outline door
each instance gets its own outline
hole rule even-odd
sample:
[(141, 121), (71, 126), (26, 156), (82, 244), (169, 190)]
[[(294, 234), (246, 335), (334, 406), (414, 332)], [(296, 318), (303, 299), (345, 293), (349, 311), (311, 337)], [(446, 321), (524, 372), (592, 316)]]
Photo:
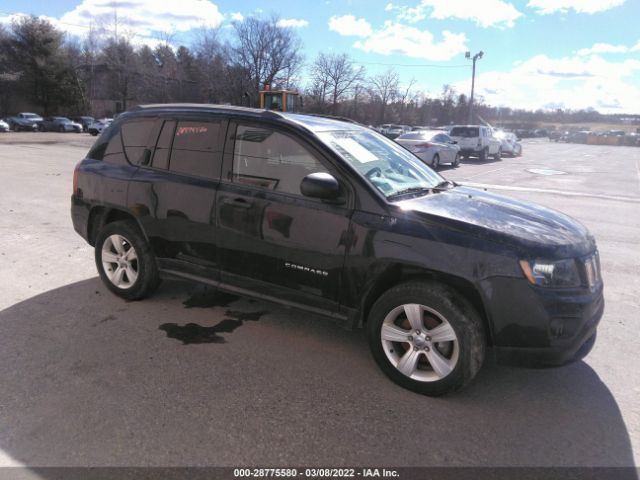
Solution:
[(438, 134), (434, 137), (434, 141), (439, 144), (439, 149), (440, 153), (441, 163), (449, 163), (453, 162), (454, 158), (452, 151), (452, 145), (448, 142), (450, 142), (450, 138), (445, 134)]
[[(231, 122), (226, 145), (222, 179), (217, 193), (218, 255), (222, 282), (248, 289), (271, 297), (328, 311), (335, 311), (338, 307), (345, 253), (349, 236), (352, 195), (350, 186), (340, 178), (322, 155), (307, 144), (290, 134), (267, 125), (244, 123), (235, 125)], [(343, 192), (341, 204), (329, 203), (303, 196), (300, 192), (300, 183), (305, 176), (317, 172), (327, 172), (339, 179)]]
[(143, 137), (134, 141), (135, 133), (133, 127), (128, 139), (125, 130), (123, 141), (137, 144), (136, 148), (128, 147), (141, 166), (130, 184), (128, 197), (130, 208), (137, 213), (162, 267), (169, 270), (175, 269), (217, 280), (216, 225), (215, 192), (219, 179), (222, 160), (222, 147), (227, 121), (212, 116), (182, 116), (178, 118), (165, 118), (155, 121), (153, 138), (145, 150)]

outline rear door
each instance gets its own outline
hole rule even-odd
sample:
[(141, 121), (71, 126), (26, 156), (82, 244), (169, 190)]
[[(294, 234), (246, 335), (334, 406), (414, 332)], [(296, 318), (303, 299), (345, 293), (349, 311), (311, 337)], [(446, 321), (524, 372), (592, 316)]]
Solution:
[[(285, 301), (327, 311), (335, 311), (338, 307), (346, 248), (348, 243), (353, 196), (349, 187), (321, 153), (292, 134), (272, 126), (248, 122), (230, 123), (222, 177), (216, 200), (219, 242), (218, 255), (222, 282)], [(317, 172), (329, 172), (340, 180), (344, 201), (340, 205), (302, 196), (299, 184), (305, 176)]]
[(156, 119), (150, 142), (145, 144), (143, 135), (134, 140), (135, 128), (130, 128), (130, 135), (124, 132), (124, 141), (129, 143), (129, 152), (141, 166), (130, 184), (128, 199), (130, 209), (137, 213), (162, 268), (201, 276), (211, 279), (217, 279), (216, 226), (215, 192), (219, 181), (222, 158), (222, 147), (227, 121), (221, 117), (193, 114), (183, 114)]

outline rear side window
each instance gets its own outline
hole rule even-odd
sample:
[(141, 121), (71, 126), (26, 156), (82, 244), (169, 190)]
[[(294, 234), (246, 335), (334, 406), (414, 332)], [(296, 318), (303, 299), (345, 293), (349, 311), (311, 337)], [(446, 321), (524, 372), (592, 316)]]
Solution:
[[(169, 169), (176, 172), (211, 178), (217, 178), (219, 174), (221, 158), (221, 145), (219, 140), (221, 121), (178, 121), (175, 129), (169, 163)], [(164, 127), (160, 137), (165, 134)]]
[(171, 120), (169, 121), (165, 121), (162, 127), (155, 149), (152, 166), (156, 168), (169, 169), (169, 164), (170, 152), (175, 130), (176, 121)]
[(149, 144), (155, 121), (152, 119), (145, 119), (141, 120), (135, 120), (124, 123), (121, 127), (121, 135), (125, 154), (130, 163), (134, 164), (138, 164), (142, 158), (145, 150)]
[(296, 141), (283, 134), (269, 129), (239, 125), (235, 137), (233, 168), (233, 181), (285, 193), (301, 195), (300, 186), (302, 179), (309, 174), (319, 172), (327, 172), (323, 165), (306, 149)]

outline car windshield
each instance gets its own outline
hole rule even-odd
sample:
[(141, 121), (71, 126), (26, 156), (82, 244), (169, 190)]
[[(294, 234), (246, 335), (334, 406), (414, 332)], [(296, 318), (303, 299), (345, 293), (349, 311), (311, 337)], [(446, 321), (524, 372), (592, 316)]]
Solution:
[(23, 118), (39, 118), (39, 116), (35, 114), (31, 113), (25, 113), (24, 115), (23, 113)]
[(454, 127), (450, 133), (451, 136), (466, 137), (479, 137), (479, 129), (476, 127)]
[(424, 193), (442, 183), (444, 179), (404, 148), (383, 136), (374, 132), (364, 130), (344, 130), (317, 132), (318, 137), (356, 170), (362, 176), (386, 197), (396, 199), (406, 198), (405, 195), (413, 195)]

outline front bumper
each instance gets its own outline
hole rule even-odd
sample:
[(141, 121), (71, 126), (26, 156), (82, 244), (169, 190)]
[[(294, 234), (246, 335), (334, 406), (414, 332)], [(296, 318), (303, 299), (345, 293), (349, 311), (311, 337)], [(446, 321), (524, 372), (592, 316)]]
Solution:
[(491, 316), (493, 331), (493, 351), (498, 363), (521, 366), (536, 367), (558, 366), (579, 360), (588, 354), (595, 341), (596, 331), (604, 310), (603, 286), (601, 282), (594, 290), (580, 289), (549, 289), (531, 286), (526, 280), (518, 281), (502, 279), (497, 279), (492, 282), (492, 297), (487, 313)]

